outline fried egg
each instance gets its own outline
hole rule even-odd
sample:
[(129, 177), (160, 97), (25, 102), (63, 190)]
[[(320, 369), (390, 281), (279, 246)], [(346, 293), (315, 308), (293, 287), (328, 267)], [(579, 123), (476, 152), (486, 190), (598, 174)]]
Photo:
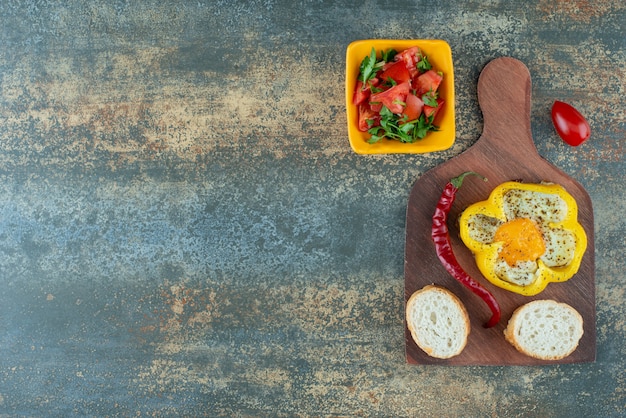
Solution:
[(500, 279), (522, 286), (527, 286), (536, 280), (540, 261), (550, 268), (566, 266), (573, 261), (576, 247), (576, 238), (573, 232), (551, 226), (562, 221), (568, 214), (568, 204), (559, 195), (521, 189), (511, 189), (504, 194), (502, 203), (506, 221), (483, 214), (474, 214), (468, 221), (468, 233), (472, 239), (482, 244), (501, 243), (494, 269)]

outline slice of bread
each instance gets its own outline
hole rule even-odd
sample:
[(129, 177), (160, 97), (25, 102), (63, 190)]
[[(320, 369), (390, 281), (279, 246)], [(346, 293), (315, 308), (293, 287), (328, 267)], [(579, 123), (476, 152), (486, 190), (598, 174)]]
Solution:
[(557, 360), (567, 357), (576, 349), (583, 334), (583, 318), (574, 308), (567, 304), (549, 300), (536, 300), (521, 306), (515, 310), (504, 332), (505, 338), (520, 352), (534, 358), (545, 360)]
[(414, 341), (428, 356), (444, 359), (452, 357), (461, 353), (465, 347), (470, 330), (469, 316), (462, 302), (451, 292), (445, 288), (434, 285), (428, 285), (411, 295), (406, 305), (406, 323)]

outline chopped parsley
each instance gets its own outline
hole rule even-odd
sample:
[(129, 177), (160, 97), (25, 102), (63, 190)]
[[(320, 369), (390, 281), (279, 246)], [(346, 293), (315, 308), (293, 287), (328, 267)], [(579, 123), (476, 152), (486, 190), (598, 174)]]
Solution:
[(412, 143), (424, 138), (429, 131), (438, 131), (438, 127), (433, 124), (434, 116), (426, 117), (423, 112), (418, 119), (411, 121), (406, 120), (406, 117), (401, 117), (393, 113), (384, 105), (380, 112), (380, 119), (379, 126), (372, 127), (367, 131), (371, 135), (368, 141), (371, 144), (375, 143), (384, 138), (395, 140), (405, 143)]
[(431, 69), (432, 69), (432, 65), (430, 64), (426, 55), (423, 55), (421, 59), (416, 65), (419, 71), (421, 72), (425, 72)]
[(360, 66), (360, 71), (358, 79), (363, 82), (363, 88), (366, 88), (367, 82), (376, 76), (377, 72), (387, 63), (393, 60), (393, 59), (397, 53), (394, 49), (389, 49), (381, 52), (381, 59), (377, 61), (377, 54), (375, 48), (372, 48), (370, 54), (363, 59)]

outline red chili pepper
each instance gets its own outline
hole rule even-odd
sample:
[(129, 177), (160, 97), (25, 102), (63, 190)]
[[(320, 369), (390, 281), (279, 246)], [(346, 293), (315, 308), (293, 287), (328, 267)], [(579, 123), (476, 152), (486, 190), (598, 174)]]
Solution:
[(498, 302), (490, 292), (465, 272), (458, 262), (452, 249), (447, 223), (448, 214), (456, 197), (456, 194), (466, 176), (471, 174), (481, 176), (473, 172), (466, 172), (452, 179), (446, 184), (435, 210), (432, 220), (432, 229), (431, 233), (435, 246), (437, 255), (445, 268), (452, 276), (481, 298), (488, 306), (492, 312), (492, 316), (485, 326), (487, 328), (495, 326), (500, 320), (501, 312)]

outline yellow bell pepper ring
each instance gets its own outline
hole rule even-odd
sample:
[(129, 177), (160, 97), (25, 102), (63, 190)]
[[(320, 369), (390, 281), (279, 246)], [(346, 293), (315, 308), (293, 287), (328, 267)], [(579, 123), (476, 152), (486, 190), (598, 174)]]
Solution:
[(512, 181), (500, 184), (491, 193), (488, 199), (471, 205), (464, 210), (460, 218), (460, 235), (463, 242), (473, 252), (478, 267), (482, 274), (493, 284), (504, 289), (527, 296), (532, 296), (542, 292), (550, 282), (564, 282), (570, 279), (578, 270), (587, 246), (587, 235), (577, 219), (578, 208), (575, 200), (562, 186), (552, 183), (531, 184)]

